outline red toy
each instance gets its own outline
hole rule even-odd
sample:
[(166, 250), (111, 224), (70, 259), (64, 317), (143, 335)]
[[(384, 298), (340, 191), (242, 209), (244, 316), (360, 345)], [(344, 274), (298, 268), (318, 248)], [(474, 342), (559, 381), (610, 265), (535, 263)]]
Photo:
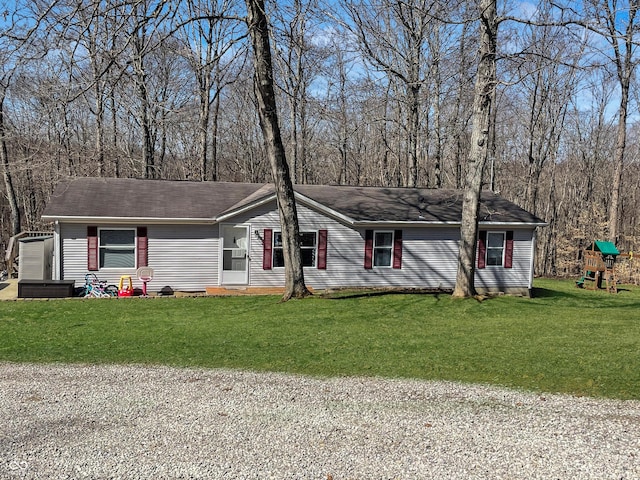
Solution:
[[(118, 289), (118, 297), (129, 297), (133, 296), (133, 289), (132, 280), (131, 276), (121, 276)], [(125, 281), (129, 283), (125, 285)]]

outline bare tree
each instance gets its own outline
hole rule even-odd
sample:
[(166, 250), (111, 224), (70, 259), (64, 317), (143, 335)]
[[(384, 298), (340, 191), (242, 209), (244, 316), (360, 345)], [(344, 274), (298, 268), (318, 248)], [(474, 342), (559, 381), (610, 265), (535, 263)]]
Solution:
[(335, 67), (338, 78), (335, 110), (338, 118), (337, 139), (337, 146), (340, 156), (340, 170), (339, 183), (348, 185), (350, 180), (349, 175), (349, 127), (348, 118), (349, 114), (348, 110), (349, 106), (348, 93), (347, 87), (348, 83), (348, 73), (343, 51), (338, 47), (335, 56)]
[(609, 226), (609, 240), (615, 243), (618, 241), (619, 235), (621, 192), (627, 136), (627, 125), (630, 87), (631, 81), (639, 60), (634, 54), (636, 47), (635, 39), (637, 30), (636, 17), (638, 10), (638, 1), (630, 0), (625, 4), (616, 0), (602, 0), (591, 3), (588, 12), (594, 16), (598, 24), (604, 27), (603, 31), (604, 37), (611, 46), (613, 53), (612, 58), (616, 71), (620, 89), (620, 100), (618, 112), (618, 118), (611, 199), (608, 222)]
[(13, 177), (11, 170), (7, 144), (7, 134), (5, 120), (5, 106), (6, 91), (8, 87), (8, 82), (11, 77), (6, 75), (0, 81), (0, 161), (2, 165), (2, 170), (5, 189), (11, 212), (11, 236), (18, 234), (21, 230), (21, 216), (17, 201), (16, 191), (14, 186)]
[(34, 17), (25, 19), (20, 12), (26, 7), (17, 2), (13, 5), (14, 11), (5, 10), (5, 20), (4, 27), (0, 32), (0, 49), (2, 53), (0, 57), (0, 164), (2, 171), (5, 193), (10, 209), (11, 236), (18, 234), (21, 230), (22, 222), (22, 217), (18, 202), (18, 195), (15, 186), (8, 145), (8, 130), (6, 110), (6, 102), (8, 89), (14, 76), (23, 63), (33, 54), (32, 49), (37, 40), (40, 26), (43, 18), (47, 12), (46, 8), (42, 13), (34, 4), (29, 7), (35, 7)]
[(137, 114), (139, 124), (142, 131), (142, 158), (145, 178), (160, 178), (160, 166), (156, 164), (157, 131), (153, 119), (153, 102), (154, 98), (150, 89), (148, 66), (149, 56), (152, 51), (160, 47), (164, 38), (160, 31), (164, 22), (168, 22), (173, 15), (173, 4), (166, 2), (155, 2), (151, 0), (142, 0), (132, 4), (129, 15), (130, 25), (130, 33), (131, 55), (128, 63), (131, 69), (131, 76), (135, 85), (135, 90), (139, 104)]
[(235, 49), (241, 36), (234, 31), (238, 22), (231, 22), (225, 18), (235, 14), (236, 1), (230, 0), (217, 0), (213, 2), (201, 0), (188, 0), (179, 14), (183, 26), (177, 33), (186, 45), (183, 54), (188, 61), (195, 76), (199, 110), (197, 148), (199, 168), (199, 179), (204, 180), (218, 180), (218, 132), (221, 96), (224, 88), (235, 80), (228, 72), (236, 59), (246, 57), (243, 48)]
[(274, 58), (279, 71), (280, 83), (288, 104), (289, 112), (290, 159), (293, 183), (308, 183), (307, 151), (309, 140), (309, 88), (318, 74), (325, 56), (322, 46), (313, 40), (315, 32), (313, 21), (317, 7), (317, 0), (294, 0), (290, 3), (286, 2), (277, 3), (273, 14), (272, 29), (277, 47)]
[(279, 126), (274, 85), (268, 22), (263, 0), (246, 0), (248, 15), (247, 21), (254, 54), (255, 80), (255, 89), (261, 128), (263, 133), (267, 155), (271, 165), (272, 175), (275, 186), (282, 233), (283, 249), (285, 268), (285, 290), (283, 302), (293, 297), (302, 298), (310, 294), (305, 284), (300, 245), (300, 234), (294, 192)]
[[(619, 240), (621, 197), (626, 146), (631, 82), (640, 59), (636, 54), (638, 25), (637, 16), (639, 5), (636, 0), (585, 0), (577, 7), (571, 3), (563, 4), (553, 3), (562, 13), (569, 12), (567, 24), (576, 24), (588, 31), (595, 33), (599, 39), (604, 40), (606, 47), (599, 45), (597, 41), (593, 45), (595, 50), (605, 55), (607, 63), (604, 68), (614, 67), (618, 82), (619, 92), (616, 139), (616, 146), (613, 162), (614, 169), (608, 215), (608, 238), (614, 243)], [(607, 54), (607, 46), (610, 50)]]
[(497, 11), (496, 0), (480, 0), (480, 25), (478, 70), (476, 74), (474, 97), (471, 142), (467, 163), (467, 173), (463, 197), (462, 216), (460, 232), (460, 244), (456, 282), (453, 297), (467, 297), (476, 295), (474, 283), (477, 231), (478, 233), (478, 216), (483, 174), (488, 152), (494, 95), (497, 79), (496, 68), (497, 38), (499, 22)]
[(355, 35), (361, 45), (364, 56), (378, 69), (401, 83), (403, 87), (406, 106), (406, 138), (407, 164), (405, 186), (416, 186), (418, 182), (420, 114), (423, 109), (421, 92), (426, 80), (429, 62), (427, 55), (428, 44), (427, 40), (434, 26), (435, 3), (428, 0), (415, 0), (400, 2), (385, 1), (381, 2), (358, 1), (345, 1), (345, 8), (351, 19), (343, 24)]
[(528, 170), (524, 178), (525, 186), (524, 207), (535, 213), (538, 208), (539, 183), (543, 169), (547, 162), (556, 159), (565, 127), (565, 119), (570, 105), (575, 95), (580, 78), (579, 73), (579, 63), (582, 57), (581, 45), (570, 41), (565, 28), (555, 26), (548, 10), (541, 7), (536, 16), (540, 25), (534, 26), (529, 25), (521, 27), (522, 34), (521, 47), (523, 53), (515, 56), (512, 62), (512, 76), (517, 82), (510, 90), (509, 97), (515, 98), (514, 103), (523, 103), (527, 108), (522, 109), (515, 105), (507, 114), (513, 119), (519, 117), (522, 110), (523, 135), (527, 141), (522, 143), (527, 149), (521, 153), (526, 160)]
[(79, 3), (60, 1), (50, 14), (57, 45), (70, 45), (68, 72), (77, 87), (68, 102), (72, 102), (75, 96), (84, 97), (91, 112), (95, 118), (94, 138), (95, 142), (94, 160), (97, 167), (96, 175), (100, 176), (107, 175), (106, 140), (106, 120), (107, 102), (112, 93), (119, 73), (114, 71), (120, 56), (125, 48), (120, 41), (125, 25), (124, 19), (118, 13), (120, 7), (111, 2), (102, 2), (95, 0), (86, 0)]
[(448, 183), (457, 189), (463, 188), (463, 161), (467, 148), (467, 135), (468, 127), (471, 121), (471, 102), (472, 94), (467, 87), (465, 79), (469, 74), (471, 61), (469, 51), (469, 24), (465, 22), (461, 26), (458, 38), (458, 47), (455, 57), (457, 61), (453, 68), (455, 82), (451, 89), (455, 92), (451, 101), (452, 107), (449, 114), (450, 118), (446, 130), (445, 146), (448, 146), (451, 166), (450, 171), (451, 179)]

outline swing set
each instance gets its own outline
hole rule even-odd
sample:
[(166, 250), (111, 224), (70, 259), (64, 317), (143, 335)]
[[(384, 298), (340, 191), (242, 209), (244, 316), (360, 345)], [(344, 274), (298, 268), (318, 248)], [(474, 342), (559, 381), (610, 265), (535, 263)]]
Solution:
[(618, 280), (616, 270), (616, 262), (619, 257), (633, 259), (633, 253), (625, 254), (621, 254), (614, 244), (608, 241), (594, 241), (589, 248), (582, 251), (582, 277), (576, 281), (576, 287), (593, 290), (604, 289), (610, 293), (617, 293), (617, 288)]

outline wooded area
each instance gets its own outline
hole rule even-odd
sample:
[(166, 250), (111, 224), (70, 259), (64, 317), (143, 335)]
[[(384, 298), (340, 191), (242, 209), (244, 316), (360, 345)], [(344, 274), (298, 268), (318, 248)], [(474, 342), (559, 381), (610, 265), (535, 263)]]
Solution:
[[(262, 138), (254, 89), (254, 65), (245, 4), (242, 0), (20, 0), (3, 4), (0, 20), (0, 160), (3, 176), (0, 216), (3, 250), (10, 236), (20, 230), (42, 230), (39, 216), (58, 179), (70, 175), (262, 182), (271, 180), (271, 169)], [(296, 183), (462, 188), (468, 172), (475, 82), (478, 69), (480, 2), (417, 0), (290, 0), (267, 3), (280, 126), (292, 179)], [(576, 2), (498, 3), (497, 88), (492, 104), (483, 187), (500, 193), (550, 223), (539, 231), (536, 273), (548, 275), (578, 274), (580, 249), (595, 239), (614, 239), (622, 252), (640, 248), (639, 209), (637, 50), (638, 30), (635, 1), (585, 0)]]

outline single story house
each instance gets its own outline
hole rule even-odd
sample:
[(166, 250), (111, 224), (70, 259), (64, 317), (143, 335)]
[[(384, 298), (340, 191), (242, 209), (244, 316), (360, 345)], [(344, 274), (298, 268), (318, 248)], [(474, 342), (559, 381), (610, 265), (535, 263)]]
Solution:
[[(176, 291), (203, 291), (208, 287), (275, 287), (285, 285), (281, 236), (274, 188), (272, 184), (97, 178), (73, 178), (60, 182), (41, 217), (55, 225), (53, 280), (74, 280), (79, 287), (89, 271), (110, 283), (117, 283), (122, 275), (132, 275), (136, 287), (142, 287), (135, 277), (137, 267), (148, 266), (154, 270), (154, 277), (148, 286), (149, 291), (159, 291), (168, 287)], [(315, 290), (344, 287), (382, 287), (451, 289), (455, 286), (462, 200), (462, 191), (407, 188), (295, 185), (306, 283)], [(528, 294), (532, 287), (536, 229), (545, 222), (492, 192), (484, 192), (481, 200), (477, 265), (475, 282), (477, 290)]]

